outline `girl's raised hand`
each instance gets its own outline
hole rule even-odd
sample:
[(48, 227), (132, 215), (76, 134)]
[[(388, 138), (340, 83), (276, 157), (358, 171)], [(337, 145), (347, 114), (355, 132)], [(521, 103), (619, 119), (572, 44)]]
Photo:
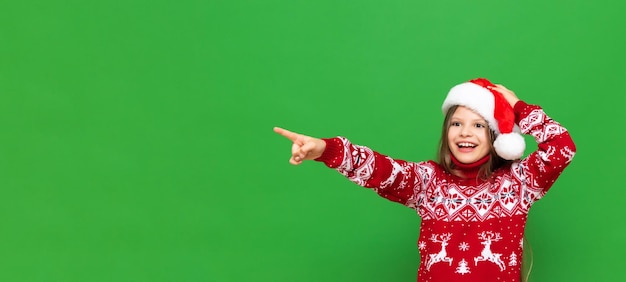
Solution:
[(293, 142), (292, 149), (292, 155), (289, 161), (292, 165), (297, 165), (301, 164), (305, 160), (312, 160), (320, 157), (323, 153), (326, 147), (326, 143), (321, 139), (308, 136), (300, 134), (278, 127), (274, 127), (274, 132), (275, 132), (285, 137)]
[(504, 86), (500, 84), (496, 84), (495, 83), (496, 87), (491, 87), (489, 88), (497, 91), (502, 94), (507, 101), (513, 108), (519, 99), (514, 92), (510, 90)]

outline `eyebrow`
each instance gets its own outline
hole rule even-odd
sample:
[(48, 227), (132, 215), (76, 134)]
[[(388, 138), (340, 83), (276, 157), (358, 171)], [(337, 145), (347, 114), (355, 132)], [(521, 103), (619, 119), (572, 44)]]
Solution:
[[(464, 119), (456, 117), (453, 117), (449, 120), (452, 121), (457, 121), (461, 120), (460, 121), (464, 120)], [(486, 122), (484, 123), (488, 122), (484, 119), (474, 119), (470, 121), (477, 122), (475, 121), (482, 122)]]

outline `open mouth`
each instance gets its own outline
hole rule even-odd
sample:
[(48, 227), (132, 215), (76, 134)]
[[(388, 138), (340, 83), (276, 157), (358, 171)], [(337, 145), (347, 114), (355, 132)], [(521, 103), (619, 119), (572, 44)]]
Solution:
[(461, 142), (456, 145), (460, 148), (473, 148), (477, 147), (477, 145), (472, 143), (466, 142)]

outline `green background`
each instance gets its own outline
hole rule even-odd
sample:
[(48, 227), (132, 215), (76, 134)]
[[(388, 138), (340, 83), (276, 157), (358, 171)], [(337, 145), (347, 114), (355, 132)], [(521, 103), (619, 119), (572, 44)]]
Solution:
[(527, 231), (535, 256), (531, 281), (625, 281), (624, 204), (624, 78), (626, 74), (625, 5), (620, 1), (419, 1), (241, 0), (177, 1), (1, 1), (0, 6), (0, 252), (0, 281), (414, 281), (419, 263), (417, 244), (419, 218), (415, 212), (359, 187), (319, 163), (308, 162), (298, 167), (289, 166), (290, 142), (271, 131), (275, 125), (318, 137), (343, 136), (392, 157), (416, 161), (434, 158), (442, 119), (440, 105), (449, 87), (476, 77), (486, 77), (513, 90), (525, 101), (543, 106), (547, 113), (570, 130), (579, 152), (548, 195), (531, 210)]

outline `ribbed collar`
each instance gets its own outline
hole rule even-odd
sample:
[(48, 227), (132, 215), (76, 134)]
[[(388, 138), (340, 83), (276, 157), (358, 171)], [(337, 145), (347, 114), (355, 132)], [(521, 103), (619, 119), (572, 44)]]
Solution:
[(488, 154), (484, 157), (477, 161), (469, 164), (462, 163), (455, 158), (454, 155), (450, 154), (451, 160), (452, 161), (454, 165), (454, 169), (459, 170), (463, 175), (462, 179), (463, 178), (469, 179), (472, 178), (476, 178), (478, 174), (480, 167), (484, 164), (490, 159), (490, 155)]

